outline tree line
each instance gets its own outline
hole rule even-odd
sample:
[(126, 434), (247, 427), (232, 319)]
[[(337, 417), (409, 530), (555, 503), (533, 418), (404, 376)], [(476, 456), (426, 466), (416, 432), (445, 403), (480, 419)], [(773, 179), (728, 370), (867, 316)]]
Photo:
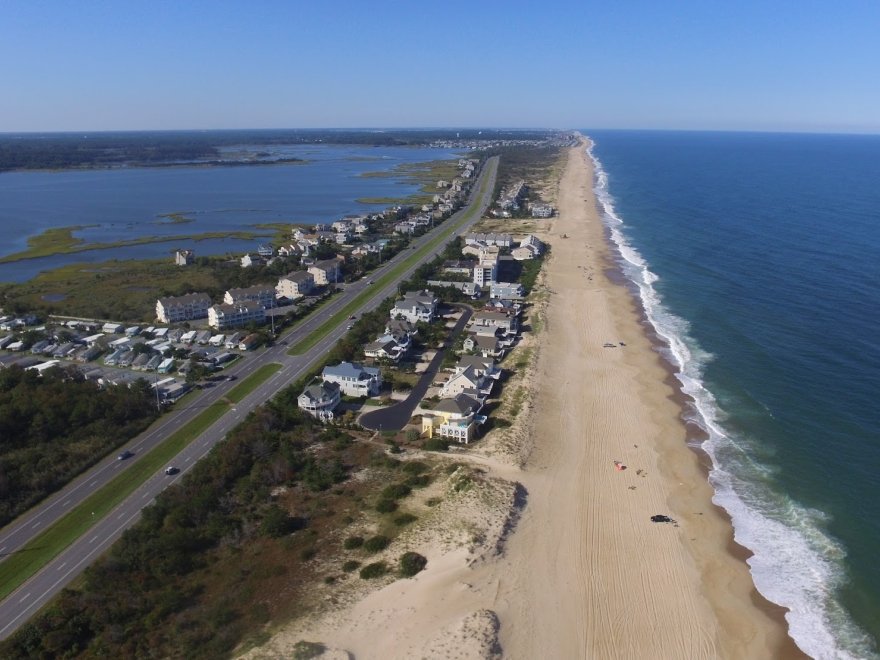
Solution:
[(59, 488), (114, 449), (147, 427), (157, 416), (155, 397), (146, 381), (138, 380), (130, 387), (110, 387), (102, 389), (93, 382), (85, 380), (77, 369), (50, 368), (41, 374), (14, 365), (0, 371), (0, 525), (4, 525)]

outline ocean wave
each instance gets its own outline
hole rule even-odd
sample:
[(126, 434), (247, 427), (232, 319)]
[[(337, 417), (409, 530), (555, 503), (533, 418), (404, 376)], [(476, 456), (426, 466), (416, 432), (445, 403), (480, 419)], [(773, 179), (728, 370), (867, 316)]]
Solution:
[(845, 552), (841, 545), (823, 531), (828, 519), (824, 513), (803, 506), (772, 488), (770, 480), (776, 468), (758, 463), (751, 456), (749, 439), (735, 436), (723, 428), (727, 416), (703, 382), (703, 370), (713, 356), (702, 350), (690, 334), (688, 322), (667, 309), (654, 285), (659, 279), (624, 233), (624, 221), (617, 215), (609, 186), (608, 176), (591, 145), (586, 152), (594, 165), (594, 190), (601, 207), (604, 223), (619, 254), (619, 262), (625, 275), (637, 288), (646, 317), (665, 344), (662, 352), (674, 369), (682, 390), (692, 402), (684, 417), (704, 430), (708, 438), (699, 445), (711, 459), (710, 482), (714, 490), (713, 502), (725, 509), (732, 519), (735, 540), (754, 554), (747, 560), (756, 588), (766, 599), (788, 609), (786, 617), (790, 636), (804, 653), (819, 659), (840, 659), (878, 657), (871, 638), (858, 628), (837, 599), (837, 594), (845, 579)]

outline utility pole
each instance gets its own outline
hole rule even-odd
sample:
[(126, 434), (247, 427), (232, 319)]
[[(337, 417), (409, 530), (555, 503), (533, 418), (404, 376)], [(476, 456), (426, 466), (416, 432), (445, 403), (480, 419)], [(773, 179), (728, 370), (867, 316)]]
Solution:
[(161, 413), (161, 404), (159, 395), (158, 384), (158, 372), (154, 376), (154, 389), (156, 394), (157, 412)]

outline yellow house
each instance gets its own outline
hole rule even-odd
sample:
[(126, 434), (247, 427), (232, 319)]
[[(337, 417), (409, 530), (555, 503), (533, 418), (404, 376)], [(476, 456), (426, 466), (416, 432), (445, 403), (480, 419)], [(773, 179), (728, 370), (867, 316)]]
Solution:
[(431, 438), (436, 436), (467, 444), (473, 437), (477, 425), (485, 421), (486, 417), (477, 414), (482, 406), (480, 402), (465, 394), (459, 394), (453, 398), (441, 399), (430, 413), (422, 414), (422, 435)]

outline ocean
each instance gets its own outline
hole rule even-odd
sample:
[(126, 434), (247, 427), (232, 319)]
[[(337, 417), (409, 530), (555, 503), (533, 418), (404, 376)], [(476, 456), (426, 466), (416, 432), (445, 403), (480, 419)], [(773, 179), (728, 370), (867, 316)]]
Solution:
[(815, 658), (879, 658), (880, 618), (880, 429), (880, 136), (584, 130), (594, 140), (595, 187), (622, 268), (637, 290), (649, 320), (668, 344), (666, 354), (692, 403), (685, 414), (706, 432), (708, 439), (694, 439), (711, 458), (714, 500), (732, 516), (736, 541), (754, 553), (748, 561), (756, 587), (768, 600), (788, 608), (789, 633), (801, 649)]
[[(283, 222), (312, 224), (337, 220), (344, 215), (381, 211), (389, 204), (358, 201), (363, 198), (402, 198), (419, 191), (420, 186), (401, 176), (366, 177), (361, 174), (376, 172), (391, 173), (398, 165), (459, 158), (463, 154), (458, 150), (423, 147), (377, 147), (357, 145), (309, 145), (261, 146), (277, 157), (304, 159), (301, 163), (257, 166), (130, 168), (7, 172), (0, 174), (0, 256), (26, 249), (27, 239), (55, 227), (81, 227), (73, 233), (87, 242), (110, 243), (131, 238), (161, 236), (170, 241), (60, 255), (0, 264), (0, 282), (23, 282), (42, 272), (73, 263), (126, 259), (168, 258), (177, 247), (194, 248), (198, 256), (221, 255), (231, 252), (239, 254), (256, 249), (260, 241), (225, 238), (194, 242), (174, 237), (217, 231), (254, 230), (254, 224)], [(170, 223), (164, 214), (181, 213), (191, 221), (178, 224)]]

